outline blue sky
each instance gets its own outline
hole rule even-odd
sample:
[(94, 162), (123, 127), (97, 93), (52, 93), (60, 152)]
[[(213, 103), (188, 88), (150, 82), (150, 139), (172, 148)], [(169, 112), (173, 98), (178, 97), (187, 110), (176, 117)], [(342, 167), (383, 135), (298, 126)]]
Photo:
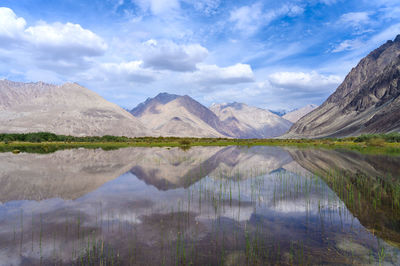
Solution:
[(373, 1), (318, 0), (264, 1), (183, 0), (63, 0), (57, 1), (33, 0), (1, 0), (0, 5), (0, 78), (21, 81), (43, 81), (51, 83), (77, 82), (95, 91), (107, 99), (128, 109), (160, 92), (187, 94), (206, 105), (213, 103), (237, 101), (269, 109), (292, 109), (308, 104), (320, 104), (330, 95), (359, 60), (372, 50), (400, 33), (400, 1), (377, 0)]

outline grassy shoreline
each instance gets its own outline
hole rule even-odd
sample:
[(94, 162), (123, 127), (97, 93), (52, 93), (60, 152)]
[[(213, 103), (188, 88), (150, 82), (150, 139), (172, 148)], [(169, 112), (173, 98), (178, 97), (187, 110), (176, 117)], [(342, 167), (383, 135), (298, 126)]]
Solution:
[(321, 139), (317, 140), (307, 139), (199, 139), (161, 138), (146, 139), (148, 140), (118, 142), (114, 141), (90, 142), (80, 142), (76, 141), (72, 142), (50, 141), (38, 142), (14, 141), (10, 142), (0, 142), (0, 152), (13, 152), (17, 153), (21, 152), (48, 153), (54, 152), (58, 150), (80, 148), (111, 150), (115, 149), (131, 147), (180, 147), (183, 149), (188, 149), (195, 146), (282, 146), (280, 147), (288, 146), (300, 148), (313, 148), (336, 149), (341, 149), (354, 150), (362, 153), (373, 154), (379, 154), (400, 155), (400, 143), (396, 142), (382, 142), (372, 143), (367, 141), (363, 142), (356, 142), (352, 140), (337, 140)]

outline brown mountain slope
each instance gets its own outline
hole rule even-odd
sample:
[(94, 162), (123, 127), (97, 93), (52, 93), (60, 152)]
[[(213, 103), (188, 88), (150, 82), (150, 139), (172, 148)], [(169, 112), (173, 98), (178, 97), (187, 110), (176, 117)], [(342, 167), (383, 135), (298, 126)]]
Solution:
[(400, 57), (400, 35), (398, 35), (394, 41), (389, 41), (362, 59), (356, 67), (352, 69), (343, 82), (337, 89), (321, 106), (302, 118), (292, 126), (288, 133), (283, 136), (289, 138), (312, 137), (328, 137), (332, 136), (339, 137), (357, 135), (364, 133), (381, 133), (400, 131)]
[(107, 101), (96, 93), (75, 83), (67, 83), (61, 86), (47, 84), (42, 82), (32, 83), (13, 82), (6, 80), (0, 80), (0, 132), (5, 133), (21, 133), (47, 131), (59, 134), (81, 136), (106, 135), (127, 136), (131, 137), (138, 136), (151, 135), (151, 132), (147, 130), (141, 122), (119, 106)]
[(229, 129), (222, 123), (214, 113), (204, 106), (187, 95), (183, 96), (165, 93), (159, 93), (156, 97), (147, 99), (145, 102), (140, 104), (130, 112), (149, 128), (160, 132), (160, 135), (166, 136), (189, 137), (230, 137), (233, 135)]
[(233, 134), (238, 138), (263, 138), (276, 137), (282, 135), (289, 129), (292, 124), (291, 122), (267, 110), (251, 106), (241, 103), (233, 102), (235, 103), (213, 104), (210, 108)]

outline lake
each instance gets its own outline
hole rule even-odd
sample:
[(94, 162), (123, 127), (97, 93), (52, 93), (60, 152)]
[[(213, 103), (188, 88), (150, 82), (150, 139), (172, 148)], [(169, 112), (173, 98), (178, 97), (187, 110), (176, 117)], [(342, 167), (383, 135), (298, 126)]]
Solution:
[(367, 155), (344, 150), (304, 149), (261, 146), (247, 147), (228, 146), (224, 147), (193, 147), (187, 150), (176, 148), (126, 148), (110, 151), (87, 149), (62, 150), (47, 154), (19, 153), (0, 153), (0, 265), (191, 265), (257, 265), (274, 264), (301, 265), (330, 264), (334, 265), (371, 264), (400, 265), (400, 157), (379, 155)]

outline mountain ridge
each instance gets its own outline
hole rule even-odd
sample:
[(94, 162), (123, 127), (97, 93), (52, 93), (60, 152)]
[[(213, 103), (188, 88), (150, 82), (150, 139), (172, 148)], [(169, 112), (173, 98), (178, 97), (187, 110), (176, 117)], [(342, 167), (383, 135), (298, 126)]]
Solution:
[(235, 135), (235, 137), (242, 138), (259, 138), (276, 137), (281, 135), (289, 129), (292, 123), (277, 115), (267, 110), (260, 108), (247, 105), (243, 103), (233, 102), (234, 103), (213, 104), (210, 108), (219, 118)]
[(289, 112), (288, 112), (282, 116), (284, 119), (288, 120), (293, 123), (297, 122), (298, 120), (304, 116), (318, 107), (317, 105), (313, 104), (309, 104), (305, 106), (300, 108), (297, 108)]
[(329, 137), (343, 137), (363, 134), (366, 133), (384, 133), (400, 131), (400, 125), (398, 121), (400, 120), (400, 70), (400, 34), (392, 41), (390, 40), (371, 52), (358, 63), (349, 73), (343, 82), (331, 96), (320, 106), (302, 118), (294, 124), (287, 134), (281, 137), (295, 138), (310, 137), (310, 138)]
[(224, 126), (215, 114), (206, 107), (187, 95), (182, 96), (173, 94), (169, 94), (164, 92), (165, 93), (160, 93), (153, 98), (148, 98), (147, 100), (131, 110), (131, 114), (136, 116), (141, 122), (145, 124), (151, 129), (158, 130), (163, 136), (190, 137), (232, 137), (232, 133), (224, 127)]
[(117, 105), (106, 100), (96, 93), (76, 83), (66, 83), (62, 85), (54, 85), (42, 82), (30, 83), (17, 82), (5, 80), (0, 80), (0, 132), (7, 133), (23, 133), (45, 131), (52, 132), (58, 134), (80, 136), (89, 136), (110, 135), (134, 137), (139, 136), (152, 135), (143, 124), (129, 113)]

